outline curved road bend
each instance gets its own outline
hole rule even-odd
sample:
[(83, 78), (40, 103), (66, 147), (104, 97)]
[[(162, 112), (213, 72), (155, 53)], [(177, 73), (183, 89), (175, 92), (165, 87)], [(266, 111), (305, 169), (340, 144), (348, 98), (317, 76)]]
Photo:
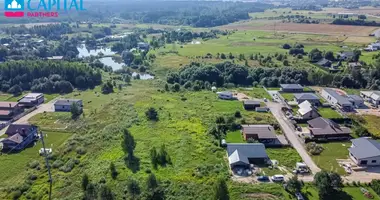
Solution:
[(310, 156), (304, 148), (304, 147), (300, 141), (294, 129), (281, 110), (283, 104), (271, 102), (266, 102), (267, 107), (269, 108), (274, 116), (275, 117), (282, 128), (283, 131), (287, 138), (295, 149), (296, 149), (298, 153), (314, 175), (317, 172), (321, 171), (321, 170), (314, 162)]

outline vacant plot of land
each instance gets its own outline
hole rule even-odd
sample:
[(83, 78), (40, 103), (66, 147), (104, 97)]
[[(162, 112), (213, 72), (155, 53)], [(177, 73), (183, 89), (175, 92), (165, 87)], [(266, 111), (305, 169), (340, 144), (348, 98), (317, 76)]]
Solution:
[(342, 175), (346, 173), (345, 172), (343, 168), (339, 166), (338, 161), (337, 163), (336, 159), (346, 159), (348, 156), (348, 149), (351, 145), (351, 142), (332, 142), (330, 143), (325, 143), (321, 144), (324, 149), (322, 153), (320, 155), (316, 156), (312, 156), (312, 158), (317, 165), (321, 168), (328, 171), (333, 171), (338, 173)]
[(244, 141), (240, 130), (236, 130), (238, 131), (228, 132), (226, 137), (226, 139), (225, 137), (227, 143), (245, 143), (245, 141)]
[(220, 29), (227, 29), (250, 30), (263, 30), (284, 32), (305, 33), (319, 34), (332, 35), (360, 36), (367, 36), (375, 30), (377, 29), (376, 27), (360, 26), (339, 25), (325, 24), (309, 24), (287, 23), (282, 23), (278, 21), (271, 20), (264, 23), (257, 20), (255, 21), (239, 22), (226, 25), (220, 27)]
[(290, 147), (285, 147), (287, 148), (266, 148), (267, 153), (270, 159), (272, 160), (276, 160), (279, 162), (279, 166), (284, 166), (289, 170), (293, 169), (296, 165), (297, 162), (302, 162), (302, 160), (296, 150)]
[(319, 114), (323, 117), (328, 119), (341, 118), (343, 117), (336, 111), (331, 108), (319, 108), (318, 111)]
[(293, 101), (294, 99), (294, 94), (292, 93), (281, 93), (281, 96), (288, 101)]
[(380, 137), (380, 118), (379, 116), (371, 115), (364, 115), (360, 116), (354, 116), (358, 119), (357, 121), (361, 122), (362, 125), (366, 128), (367, 128), (370, 133), (377, 137)]

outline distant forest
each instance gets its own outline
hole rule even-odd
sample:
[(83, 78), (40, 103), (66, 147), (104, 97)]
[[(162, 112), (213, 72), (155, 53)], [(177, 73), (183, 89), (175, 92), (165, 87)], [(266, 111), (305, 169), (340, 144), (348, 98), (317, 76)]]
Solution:
[(153, 23), (177, 25), (187, 25), (197, 27), (210, 27), (222, 25), (242, 20), (249, 19), (249, 13), (254, 12), (261, 12), (270, 7), (270, 5), (258, 3), (228, 2), (206, 1), (201, 2), (197, 1), (174, 1), (170, 2), (164, 1), (166, 2), (150, 2), (149, 5), (141, 2), (135, 3), (130, 7), (126, 8), (125, 12), (121, 14), (122, 19), (133, 20), (142, 23)]
[(332, 24), (341, 25), (346, 25), (363, 26), (380, 26), (380, 23), (379, 23), (375, 21), (368, 21), (362, 20), (356, 19), (358, 20), (342, 19), (335, 19), (332, 23)]
[[(154, 23), (176, 25), (185, 25), (197, 27), (210, 27), (222, 25), (242, 20), (249, 19), (249, 13), (254, 12), (261, 12), (273, 6), (272, 5), (260, 3), (236, 2), (210, 1), (118, 1), (114, 3), (93, 1), (86, 1), (84, 5), (87, 11), (72, 11), (64, 13), (62, 11), (57, 18), (28, 18), (12, 19), (12, 23), (28, 23), (52, 21), (61, 22), (68, 22), (87, 21), (103, 23), (118, 22), (126, 21), (142, 23)], [(10, 23), (10, 20), (0, 15), (0, 23)]]

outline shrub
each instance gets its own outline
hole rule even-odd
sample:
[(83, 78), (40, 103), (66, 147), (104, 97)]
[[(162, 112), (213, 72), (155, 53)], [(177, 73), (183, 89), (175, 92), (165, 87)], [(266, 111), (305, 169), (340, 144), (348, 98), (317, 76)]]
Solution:
[(247, 141), (247, 143), (256, 143), (257, 141), (256, 140), (252, 138), (248, 138)]
[(319, 145), (314, 142), (313, 142), (306, 144), (306, 149), (310, 154), (315, 155), (320, 155), (318, 154), (322, 153), (323, 149), (323, 147)]
[(64, 165), (63, 161), (59, 160), (57, 160), (53, 162), (52, 167), (55, 168), (59, 168), (63, 166)]
[(241, 118), (242, 116), (240, 112), (241, 111), (236, 111), (234, 115), (236, 118)]
[(59, 168), (59, 170), (64, 172), (66, 173), (71, 172), (75, 165), (75, 163), (71, 158), (65, 165)]
[(85, 147), (77, 147), (76, 152), (78, 153), (76, 154), (82, 155), (86, 154), (86, 150)]
[(20, 190), (17, 190), (13, 192), (12, 193), (11, 195), (14, 200), (19, 199), (21, 197), (22, 193)]
[(30, 179), (28, 180), (33, 180), (31, 181), (37, 180), (37, 176), (33, 174), (30, 174), (28, 178)]
[(281, 47), (284, 49), (290, 49), (292, 47), (290, 45), (286, 43), (287, 44), (285, 44)]
[(33, 169), (39, 166), (39, 162), (36, 160), (34, 160), (28, 163), (28, 165), (29, 167)]
[(157, 121), (158, 121), (158, 114), (155, 108), (151, 107), (145, 112), (146, 117), (150, 120)]

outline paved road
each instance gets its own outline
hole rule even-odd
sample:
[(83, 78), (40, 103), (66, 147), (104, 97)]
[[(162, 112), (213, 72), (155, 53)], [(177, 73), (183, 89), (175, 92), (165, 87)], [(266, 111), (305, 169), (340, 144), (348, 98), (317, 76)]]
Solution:
[(271, 102), (267, 102), (266, 104), (267, 106), (271, 111), (274, 116), (275, 117), (282, 128), (283, 131), (287, 138), (295, 149), (296, 149), (298, 153), (314, 175), (316, 173), (322, 170), (317, 166), (309, 155), (304, 148), (297, 135), (296, 134), (294, 129), (281, 110), (282, 106), (282, 104)]

